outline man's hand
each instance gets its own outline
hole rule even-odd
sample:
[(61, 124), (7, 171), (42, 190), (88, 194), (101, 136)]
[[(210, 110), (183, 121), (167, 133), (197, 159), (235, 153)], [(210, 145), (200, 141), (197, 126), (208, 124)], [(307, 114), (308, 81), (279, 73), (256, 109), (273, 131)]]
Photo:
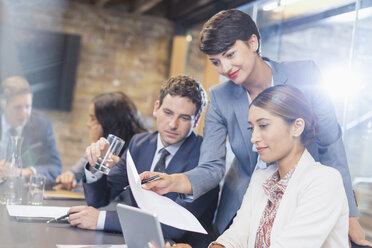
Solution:
[(372, 243), (366, 240), (365, 239), (365, 233), (358, 220), (358, 217), (350, 217), (349, 220), (349, 247), (351, 247), (351, 245), (350, 240), (354, 242), (355, 244), (363, 246), (367, 246), (372, 247)]
[[(103, 158), (107, 151), (110, 146), (109, 142), (104, 138), (102, 137), (96, 142), (87, 147), (86, 150), (85, 154), (90, 166), (94, 166), (98, 158)], [(119, 162), (120, 158), (117, 156), (113, 155), (112, 154), (110, 158), (113, 160), (113, 163), (108, 165), (110, 168), (115, 164)]]
[(163, 173), (146, 171), (140, 174), (140, 179), (143, 180), (159, 174), (162, 174), (160, 178), (156, 180), (151, 181), (143, 185), (143, 188), (146, 189), (151, 190), (161, 195), (171, 192), (174, 192), (186, 194), (192, 194), (192, 189), (191, 184), (189, 180), (186, 175), (182, 174), (176, 174), (168, 175)]
[(7, 174), (6, 161), (7, 160), (2, 159), (4, 160), (0, 160), (0, 176), (5, 176)]
[(109, 143), (108, 142), (105, 138), (101, 138), (96, 142), (91, 144), (91, 145), (86, 148), (86, 150), (85, 154), (88, 161), (91, 166), (95, 166), (94, 165), (98, 158), (103, 156), (105, 154), (109, 147)]
[(5, 163), (7, 162), (4, 160), (0, 160), (0, 176), (6, 176), (10, 174), (14, 175), (18, 175), (24, 177), (30, 177), (33, 173), (33, 171), (29, 168), (20, 168), (22, 169), (15, 168), (11, 168), (9, 163)]
[(68, 212), (70, 214), (68, 220), (69, 223), (73, 226), (75, 226), (83, 229), (96, 230), (97, 228), (97, 223), (99, 214), (99, 210), (96, 209), (92, 207), (84, 206), (74, 206), (76, 207), (71, 207)]
[(56, 178), (56, 183), (61, 183), (61, 187), (62, 189), (71, 190), (71, 189), (76, 187), (76, 183), (74, 181), (75, 177), (74, 174), (68, 171), (68, 172), (63, 173)]
[(33, 171), (29, 168), (21, 168), (19, 172), (22, 177), (31, 177), (29, 176), (33, 175)]

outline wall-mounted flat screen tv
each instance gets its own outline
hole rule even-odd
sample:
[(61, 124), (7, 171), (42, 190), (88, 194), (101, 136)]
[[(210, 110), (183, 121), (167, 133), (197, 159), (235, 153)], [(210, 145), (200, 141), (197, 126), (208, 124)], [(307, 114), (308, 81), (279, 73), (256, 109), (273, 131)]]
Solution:
[(8, 27), (2, 26), (0, 32), (1, 36), (0, 41), (0, 48), (1, 68), (0, 73), (1, 79), (14, 75), (20, 75), (25, 77), (29, 82), (34, 94), (33, 103), (33, 107), (38, 109), (57, 110), (69, 111), (72, 107), (73, 94), (79, 57), (80, 45), (81, 39), (79, 35), (69, 34), (42, 30)]

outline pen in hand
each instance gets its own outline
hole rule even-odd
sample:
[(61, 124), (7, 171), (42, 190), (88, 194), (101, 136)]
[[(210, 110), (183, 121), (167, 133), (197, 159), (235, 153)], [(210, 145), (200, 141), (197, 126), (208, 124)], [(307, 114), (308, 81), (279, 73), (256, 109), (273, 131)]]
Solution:
[[(156, 179), (160, 178), (161, 175), (160, 174), (143, 180), (142, 179), (141, 184), (144, 184), (151, 181), (158, 180)], [(124, 186), (124, 190), (126, 190), (130, 188), (130, 185), (129, 185), (125, 187)]]
[(46, 223), (57, 222), (60, 220), (64, 219), (68, 217), (69, 217), (70, 214), (65, 214), (65, 215), (55, 218), (52, 219), (47, 221)]

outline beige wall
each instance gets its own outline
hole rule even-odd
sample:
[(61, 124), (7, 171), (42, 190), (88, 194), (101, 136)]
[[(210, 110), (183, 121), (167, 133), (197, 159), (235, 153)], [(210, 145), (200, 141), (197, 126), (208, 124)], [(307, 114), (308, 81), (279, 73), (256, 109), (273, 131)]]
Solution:
[(168, 75), (169, 61), (173, 31), (173, 24), (165, 19), (127, 14), (112, 10), (97, 9), (88, 5), (67, 2), (60, 0), (51, 0), (47, 1), (32, 1), (35, 3), (22, 7), (13, 6), (12, 12), (8, 13), (8, 19), (1, 22), (21, 27), (61, 32), (80, 35), (82, 39), (81, 44), (80, 60), (77, 72), (77, 78), (74, 95), (73, 108), (71, 112), (63, 112), (51, 111), (45, 112), (53, 124), (57, 145), (63, 164), (64, 171), (75, 163), (83, 153), (88, 142), (88, 131), (85, 125), (89, 105), (92, 97), (102, 92), (121, 90), (127, 93), (136, 103), (149, 127), (152, 128), (153, 124), (151, 117), (153, 104), (162, 81), (166, 79)]

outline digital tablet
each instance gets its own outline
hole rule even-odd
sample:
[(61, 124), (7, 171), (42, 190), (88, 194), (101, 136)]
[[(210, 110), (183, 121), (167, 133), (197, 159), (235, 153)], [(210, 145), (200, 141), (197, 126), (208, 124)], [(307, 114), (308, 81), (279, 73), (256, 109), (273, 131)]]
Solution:
[(164, 248), (164, 240), (160, 224), (155, 214), (150, 213), (144, 210), (126, 205), (118, 204), (117, 206), (117, 210), (126, 245), (129, 248)]

